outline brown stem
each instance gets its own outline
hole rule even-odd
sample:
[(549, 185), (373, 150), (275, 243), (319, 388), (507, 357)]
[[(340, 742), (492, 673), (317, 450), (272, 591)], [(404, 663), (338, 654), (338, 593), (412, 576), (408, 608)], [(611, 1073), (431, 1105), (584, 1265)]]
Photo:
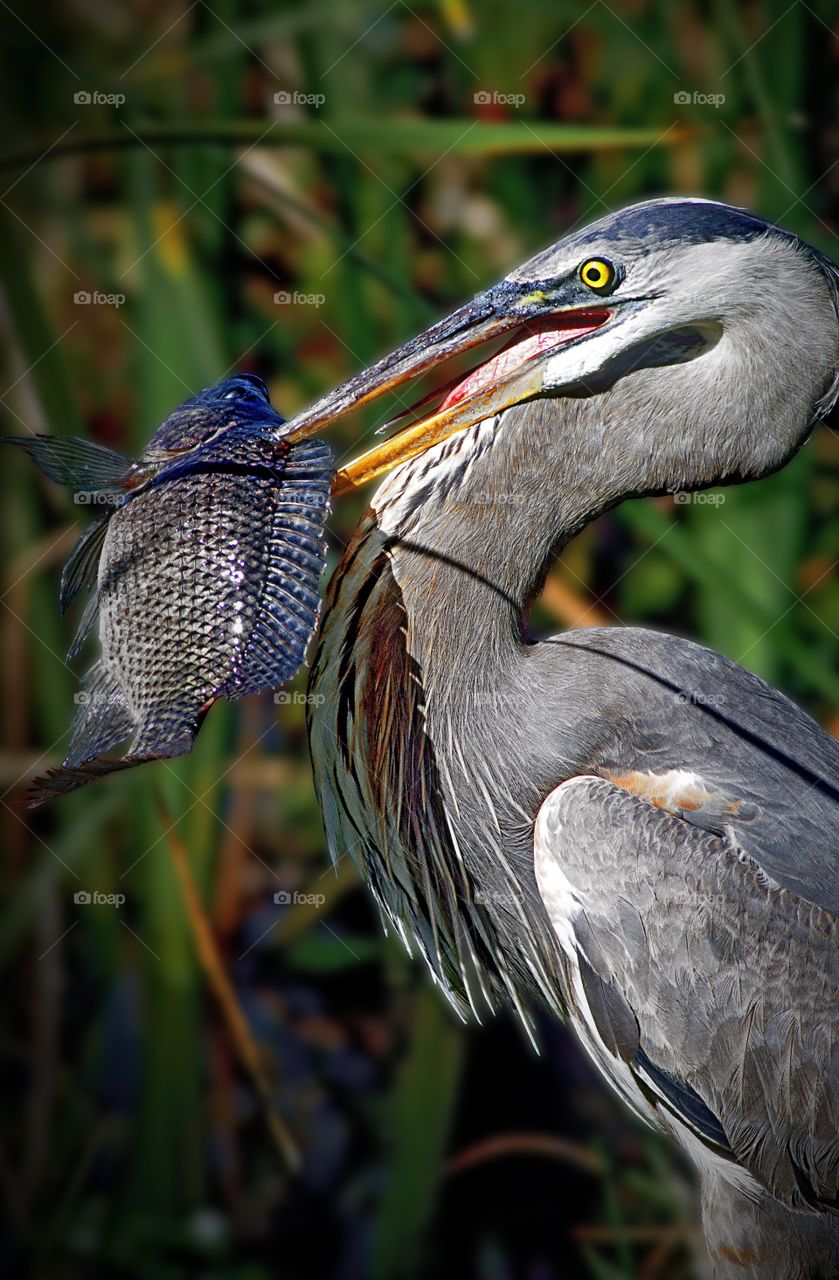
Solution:
[(554, 1135), (523, 1132), (515, 1132), (495, 1136), (482, 1140), (447, 1160), (444, 1171), (447, 1176), (457, 1175), (490, 1160), (512, 1156), (533, 1156), (557, 1159), (574, 1165), (597, 1176), (606, 1173), (605, 1164), (599, 1156), (582, 1147)]
[(234, 1049), (242, 1065), (250, 1076), (259, 1097), (273, 1142), (285, 1166), (293, 1173), (300, 1168), (300, 1157), (295, 1143), (273, 1103), (270, 1088), (256, 1043), (241, 1009), (231, 982), (224, 968), (215, 938), (190, 865), (187, 853), (163, 800), (159, 795), (157, 799), (168, 844), (183, 893), (187, 914), (201, 965), (209, 985), (218, 1003)]

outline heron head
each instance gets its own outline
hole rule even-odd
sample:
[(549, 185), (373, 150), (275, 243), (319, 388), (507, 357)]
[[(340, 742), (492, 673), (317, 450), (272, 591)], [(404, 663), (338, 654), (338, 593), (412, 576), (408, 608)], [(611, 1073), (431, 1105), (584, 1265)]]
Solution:
[[(345, 487), (362, 482), (478, 423), (494, 417), (503, 432), (506, 410), (536, 398), (596, 397), (619, 389), (654, 430), (678, 431), (681, 451), (689, 438), (697, 464), (696, 485), (760, 475), (780, 465), (839, 397), (839, 270), (826, 257), (794, 235), (743, 210), (706, 200), (674, 198), (648, 201), (608, 215), (534, 256), (500, 282), (322, 399), (287, 426), (291, 435), (319, 430), (338, 417), (458, 355), (498, 339), (503, 345), (442, 389), (436, 408), (428, 413), (428, 397), (415, 407), (419, 417), (344, 471)], [(678, 467), (649, 478), (651, 489), (677, 482)], [(662, 443), (646, 437), (645, 448)]]

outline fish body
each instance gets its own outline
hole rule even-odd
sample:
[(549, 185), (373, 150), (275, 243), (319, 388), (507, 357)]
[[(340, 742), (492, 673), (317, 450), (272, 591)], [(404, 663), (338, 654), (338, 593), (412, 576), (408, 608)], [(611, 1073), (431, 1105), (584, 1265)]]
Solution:
[[(37, 802), (131, 763), (188, 753), (209, 707), (219, 698), (232, 700), (284, 684), (301, 666), (320, 611), (319, 584), (325, 562), (323, 527), (328, 513), (332, 465), (331, 449), (317, 439), (291, 444), (283, 439), (284, 420), (270, 405), (264, 383), (250, 376), (227, 379), (182, 405), (163, 423), (137, 461), (89, 443), (48, 438), (14, 439), (50, 477), (82, 489), (102, 509), (74, 549), (62, 575), (60, 606), (64, 611), (86, 587), (94, 590), (70, 653), (77, 651), (97, 621), (101, 655), (83, 679), (66, 759), (33, 793)], [(104, 753), (130, 739), (123, 757), (105, 760)]]

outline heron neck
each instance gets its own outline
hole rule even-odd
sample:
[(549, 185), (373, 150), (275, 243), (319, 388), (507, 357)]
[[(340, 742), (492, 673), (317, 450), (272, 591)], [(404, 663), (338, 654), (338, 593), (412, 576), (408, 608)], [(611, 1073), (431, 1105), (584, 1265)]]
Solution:
[[(380, 526), (392, 541), (394, 570), (411, 622), (420, 622), (415, 641), (424, 651), (424, 667), (433, 666), (433, 653), (443, 649), (450, 679), (451, 665), (459, 656), (465, 677), (478, 668), (478, 657), (519, 646), (526, 637), (528, 606), (540, 589), (552, 557), (592, 518), (622, 496), (604, 477), (605, 426), (587, 402), (537, 402), (507, 413), (500, 428), (495, 419), (479, 425), (399, 469), (381, 488), (373, 504)], [(558, 431), (566, 448), (556, 448)], [(542, 447), (548, 438), (554, 448)]]

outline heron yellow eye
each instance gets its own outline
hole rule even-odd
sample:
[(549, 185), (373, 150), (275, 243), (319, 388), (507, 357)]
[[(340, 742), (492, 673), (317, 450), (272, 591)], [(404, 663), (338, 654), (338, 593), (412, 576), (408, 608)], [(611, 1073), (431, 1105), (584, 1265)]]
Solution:
[(614, 266), (608, 260), (594, 258), (584, 262), (579, 269), (579, 277), (585, 285), (596, 292), (601, 293), (608, 293), (616, 282), (617, 274)]

